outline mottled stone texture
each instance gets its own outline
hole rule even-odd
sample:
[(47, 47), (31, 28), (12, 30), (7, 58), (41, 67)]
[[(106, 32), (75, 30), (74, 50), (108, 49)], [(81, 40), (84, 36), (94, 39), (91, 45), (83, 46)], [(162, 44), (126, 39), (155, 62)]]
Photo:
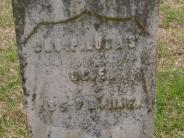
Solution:
[(30, 137), (35, 138), (151, 138), (153, 133), (153, 118), (155, 98), (156, 46), (157, 16), (158, 0), (12, 0), (16, 27), (17, 41), (22, 73), (24, 90), (26, 98), (28, 118), (30, 129)]

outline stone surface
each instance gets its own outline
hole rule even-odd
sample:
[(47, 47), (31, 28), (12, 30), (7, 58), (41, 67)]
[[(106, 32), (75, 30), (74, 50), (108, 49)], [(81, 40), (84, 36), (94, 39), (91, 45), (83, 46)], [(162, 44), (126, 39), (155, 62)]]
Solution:
[(23, 86), (26, 98), (28, 118), (30, 127), (30, 136), (34, 138), (135, 138), (148, 138), (152, 137), (153, 131), (153, 120), (155, 97), (156, 47), (157, 15), (158, 0), (12, 0), (14, 12), (17, 38), (17, 42), (20, 59), (23, 82)]

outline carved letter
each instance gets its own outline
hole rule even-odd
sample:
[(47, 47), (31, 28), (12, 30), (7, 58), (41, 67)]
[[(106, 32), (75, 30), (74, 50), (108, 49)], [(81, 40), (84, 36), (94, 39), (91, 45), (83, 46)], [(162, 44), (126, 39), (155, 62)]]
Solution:
[(46, 39), (44, 42), (45, 50), (45, 52), (49, 53), (52, 52), (53, 48), (53, 46), (50, 39)]
[(62, 48), (61, 43), (62, 45), (61, 40), (62, 39), (56, 39), (54, 43), (53, 41), (55, 51), (58, 52), (62, 51), (61, 50), (61, 46)]
[(38, 43), (34, 46), (34, 49), (35, 53), (40, 53), (42, 50), (42, 45)]

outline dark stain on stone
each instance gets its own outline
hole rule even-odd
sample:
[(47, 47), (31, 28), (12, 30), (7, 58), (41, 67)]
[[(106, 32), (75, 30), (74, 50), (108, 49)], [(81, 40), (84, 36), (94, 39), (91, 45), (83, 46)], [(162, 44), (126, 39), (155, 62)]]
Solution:
[(30, 90), (29, 92), (25, 86), (25, 85), (24, 83), (23, 88), (24, 96), (29, 97), (30, 95)]
[(23, 56), (20, 52), (19, 54), (20, 68), (20, 70), (22, 78), (23, 91), (25, 96), (29, 96), (30, 94), (31, 93), (27, 90), (26, 86), (26, 83), (27, 79), (24, 74), (25, 70), (25, 68), (27, 65), (26, 59), (25, 56)]
[(47, 137), (50, 138), (51, 138), (51, 132), (50, 130)]
[(95, 136), (98, 138), (100, 138), (102, 136), (100, 131), (95, 131)]
[(141, 76), (143, 83), (143, 89), (146, 94), (148, 94), (148, 91), (147, 84), (144, 71), (143, 67), (141, 67), (140, 72), (141, 72)]
[(148, 108), (148, 113), (151, 113), (152, 111), (152, 109), (150, 108)]
[(77, 111), (78, 110), (81, 110), (84, 105), (84, 102), (82, 101), (80, 102), (78, 102), (76, 106)]
[(71, 4), (71, 0), (63, 0), (63, 6), (64, 4), (66, 14), (68, 17), (71, 16), (70, 7)]
[(89, 109), (90, 113), (93, 113), (95, 110), (95, 108), (89, 108), (88, 111)]
[(67, 103), (64, 103), (60, 105), (60, 111), (63, 112), (67, 112), (68, 111), (68, 107)]
[(30, 138), (33, 138), (33, 135), (32, 128), (29, 124), (28, 128), (29, 130), (29, 134)]
[(100, 27), (101, 23), (96, 23), (95, 22), (94, 27), (97, 32)]
[(32, 101), (34, 102), (36, 98), (36, 94), (33, 94), (32, 97)]
[(102, 103), (103, 96), (100, 96), (96, 97), (96, 99), (99, 104)]
[(28, 104), (28, 102), (25, 98), (24, 103), (24, 105), (27, 106)]
[[(99, 12), (103, 10), (104, 8), (102, 7), (104, 7), (102, 3), (98, 0), (87, 0), (87, 4), (88, 8), (89, 9), (93, 11), (99, 11)], [(106, 3), (106, 2), (105, 1), (105, 3)]]
[(26, 1), (27, 0), (12, 0), (13, 13), (14, 17), (15, 21), (14, 19), (15, 24), (16, 28), (15, 26), (16, 34), (17, 44), (20, 49), (21, 45), (21, 38), (24, 33), (25, 19), (26, 2)]

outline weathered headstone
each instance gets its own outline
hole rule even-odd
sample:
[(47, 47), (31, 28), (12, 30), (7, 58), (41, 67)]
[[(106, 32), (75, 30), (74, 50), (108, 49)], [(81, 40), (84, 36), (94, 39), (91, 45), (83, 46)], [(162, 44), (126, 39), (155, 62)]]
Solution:
[(153, 134), (153, 119), (155, 96), (156, 49), (157, 14), (158, 0), (13, 0), (13, 5), (16, 29), (18, 49), (22, 68), (23, 83), (27, 104), (27, 110), (30, 129), (31, 137), (36, 138), (137, 138), (150, 138)]

